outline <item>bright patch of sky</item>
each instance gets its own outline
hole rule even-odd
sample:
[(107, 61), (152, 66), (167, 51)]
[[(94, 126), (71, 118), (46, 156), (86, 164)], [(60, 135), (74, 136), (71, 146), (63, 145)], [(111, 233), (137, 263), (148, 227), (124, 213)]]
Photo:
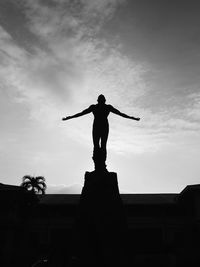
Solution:
[(103, 93), (109, 103), (123, 112), (141, 118), (140, 122), (127, 120), (115, 115), (110, 115), (110, 133), (108, 143), (108, 170), (117, 172), (121, 192), (179, 192), (188, 184), (198, 183), (200, 168), (198, 161), (200, 154), (199, 150), (200, 142), (200, 58), (199, 1), (136, 0), (79, 0), (75, 1), (65, 0), (16, 0), (1, 0), (0, 5), (0, 137), (0, 182), (20, 185), (23, 174), (44, 175), (50, 192), (64, 191), (68, 186), (74, 185), (78, 189), (83, 183), (84, 172), (93, 169), (92, 156), (92, 114), (66, 122), (61, 121), (62, 117), (76, 113), (95, 103), (99, 94)]

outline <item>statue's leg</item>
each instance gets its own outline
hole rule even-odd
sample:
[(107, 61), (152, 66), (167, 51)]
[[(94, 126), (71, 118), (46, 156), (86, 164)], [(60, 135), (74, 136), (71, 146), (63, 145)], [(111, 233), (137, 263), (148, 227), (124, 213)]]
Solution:
[(93, 159), (95, 164), (98, 160), (99, 162), (100, 146), (100, 130), (99, 132), (98, 127), (93, 126), (92, 137), (93, 135)]
[[(106, 163), (105, 165), (106, 157), (106, 147), (108, 135), (108, 125), (93, 125), (93, 142), (94, 146), (93, 155), (93, 159), (95, 166), (95, 170), (105, 170), (106, 168)], [(101, 147), (100, 145), (101, 143)]]
[(95, 127), (93, 127), (92, 135), (93, 137), (93, 141), (94, 151), (98, 151), (100, 147), (100, 134), (97, 128)]
[(101, 148), (102, 152), (103, 160), (106, 161), (107, 155), (107, 147), (106, 149), (107, 141), (108, 137), (109, 129), (107, 126), (104, 130), (104, 131), (101, 137)]

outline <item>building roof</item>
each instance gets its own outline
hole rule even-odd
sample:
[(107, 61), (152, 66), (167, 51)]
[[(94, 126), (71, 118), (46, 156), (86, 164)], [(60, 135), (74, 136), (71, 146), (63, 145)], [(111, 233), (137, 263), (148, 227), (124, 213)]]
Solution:
[[(178, 194), (120, 194), (121, 198), (124, 204), (129, 205), (158, 205), (171, 204), (175, 203), (177, 195)], [(40, 204), (45, 205), (75, 205), (79, 203), (80, 195), (78, 194), (46, 194), (40, 196)]]
[(3, 191), (12, 191), (10, 190), (15, 191), (25, 191), (25, 188), (24, 188), (20, 186), (6, 184), (0, 183), (0, 190)]

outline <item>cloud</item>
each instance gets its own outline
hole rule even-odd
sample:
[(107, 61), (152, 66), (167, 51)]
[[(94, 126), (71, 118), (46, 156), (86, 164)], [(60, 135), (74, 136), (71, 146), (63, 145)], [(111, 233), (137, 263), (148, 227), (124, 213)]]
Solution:
[(82, 189), (82, 186), (79, 184), (75, 184), (67, 186), (68, 185), (60, 184), (56, 185), (52, 184), (49, 184), (47, 187), (46, 193), (49, 194), (80, 194)]
[(26, 51), (24, 49), (20, 48), (15, 44), (14, 45), (13, 40), (10, 34), (4, 30), (2, 26), (0, 26), (0, 41), (1, 45), (0, 50), (3, 57), (3, 54), (5, 59), (6, 57), (6, 56), (12, 60), (19, 61), (20, 61), (20, 59), (26, 55)]
[[(74, 91), (79, 93), (85, 72), (85, 67), (87, 63), (95, 60), (101, 53), (101, 49), (96, 49), (100, 42), (94, 37), (103, 21), (107, 19), (113, 14), (115, 7), (120, 1), (86, 1), (82, 1), (74, 3), (70, 1), (49, 1), (49, 5), (46, 1), (25, 1), (23, 7), (27, 19), (26, 23), (28, 28), (38, 37), (38, 46), (34, 45), (31, 49), (32, 53), (28, 53), (24, 48), (18, 46), (13, 38), (1, 27), (2, 45), (4, 54), (2, 56), (5, 63), (1, 70), (1, 77), (4, 87), (12, 88), (16, 101), (23, 101), (29, 105), (31, 112), (31, 117), (41, 117), (37, 110), (49, 111), (49, 106), (59, 105), (56, 100), (62, 100), (60, 104), (69, 103), (70, 96)], [(98, 23), (90, 23), (94, 20)], [(43, 44), (41, 49), (41, 42)]]
[(97, 34), (102, 26), (114, 13), (115, 9), (122, 1), (82, 1), (74, 3), (70, 1), (51, 1), (49, 5), (44, 1), (26, 1), (24, 5), (24, 11), (27, 17), (27, 26), (38, 38), (43, 44), (43, 50), (40, 46), (32, 48), (33, 53), (29, 53), (21, 47), (17, 46), (14, 39), (4, 31), (7, 38), (3, 45), (7, 54), (11, 49), (15, 55), (19, 55), (16, 60), (12, 56), (12, 61), (7, 59), (7, 63), (4, 69), (3, 76), (8, 80), (3, 82), (16, 91), (15, 100), (27, 103), (31, 112), (31, 118), (42, 120), (42, 115), (49, 114), (54, 115), (58, 104), (56, 100), (60, 100), (63, 105), (70, 102), (74, 95), (77, 104), (88, 104), (90, 100), (96, 99), (98, 92), (103, 91), (113, 98), (113, 94), (116, 98), (126, 94), (129, 86), (134, 86), (136, 82), (140, 86), (141, 80), (138, 75), (140, 70), (132, 64), (125, 58), (114, 48), (110, 47), (106, 41), (98, 38)]
[(189, 97), (192, 101), (191, 106), (187, 108), (187, 114), (190, 120), (195, 121), (197, 123), (199, 122), (200, 118), (200, 93), (193, 93), (189, 95)]
[(33, 32), (43, 38), (49, 39), (56, 38), (56, 39), (61, 36), (68, 37), (68, 39), (74, 38), (79, 39), (86, 36), (92, 36), (98, 32), (101, 28), (103, 24), (113, 16), (117, 7), (125, 1), (121, 0), (104, 0), (100, 1), (96, 0), (62, 1), (30, 1), (24, 1), (27, 16), (30, 21), (30, 27)]
[[(44, 127), (55, 127), (71, 138), (86, 144), (91, 145), (91, 124), (90, 119), (76, 120), (67, 126), (61, 126), (58, 121), (67, 113), (74, 113), (88, 106), (96, 100), (98, 94), (102, 93), (106, 95), (108, 101), (123, 112), (137, 116), (141, 116), (141, 122), (124, 121), (120, 118), (111, 116), (112, 133), (109, 142), (109, 147), (116, 151), (139, 153), (157, 151), (177, 141), (177, 133), (184, 138), (189, 132), (192, 137), (199, 128), (199, 122), (195, 121), (199, 118), (199, 95), (191, 96), (184, 94), (184, 108), (176, 103), (179, 94), (175, 93), (173, 105), (171, 101), (171, 93), (167, 98), (160, 89), (159, 102), (157, 106), (151, 87), (147, 81), (148, 73), (152, 73), (152, 67), (136, 62), (120, 52), (119, 43), (108, 43), (106, 39), (102, 39), (99, 34), (104, 25), (114, 16), (116, 8), (125, 1), (104, 0), (100, 1), (36, 1), (24, 1), (23, 8), (27, 19), (26, 26), (37, 38), (38, 46), (34, 43), (30, 52), (17, 44), (12, 36), (1, 27), (0, 29), (1, 49), (1, 64), (0, 68), (1, 82), (1, 88), (8, 89), (15, 102), (26, 104), (30, 111), (30, 119), (39, 123)], [(164, 107), (160, 108), (164, 102), (164, 98), (169, 100)]]

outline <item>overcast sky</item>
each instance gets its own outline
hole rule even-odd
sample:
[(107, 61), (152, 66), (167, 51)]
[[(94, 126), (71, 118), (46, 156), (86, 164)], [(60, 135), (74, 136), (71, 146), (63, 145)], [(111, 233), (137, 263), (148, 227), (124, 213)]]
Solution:
[(106, 96), (107, 102), (125, 113), (142, 118), (139, 122), (125, 119), (114, 114), (109, 116), (110, 126), (107, 166), (109, 171), (117, 171), (120, 191), (132, 193), (161, 192), (180, 192), (188, 184), (199, 183), (200, 175), (200, 87), (200, 1), (190, 0), (58, 0), (0, 0), (0, 175), (0, 182), (19, 185), (23, 176), (27, 174), (45, 176), (49, 192), (53, 192), (83, 185), (85, 171), (93, 171), (92, 152), (92, 114), (64, 122), (60, 118), (81, 111), (96, 102), (98, 95), (102, 93)]

